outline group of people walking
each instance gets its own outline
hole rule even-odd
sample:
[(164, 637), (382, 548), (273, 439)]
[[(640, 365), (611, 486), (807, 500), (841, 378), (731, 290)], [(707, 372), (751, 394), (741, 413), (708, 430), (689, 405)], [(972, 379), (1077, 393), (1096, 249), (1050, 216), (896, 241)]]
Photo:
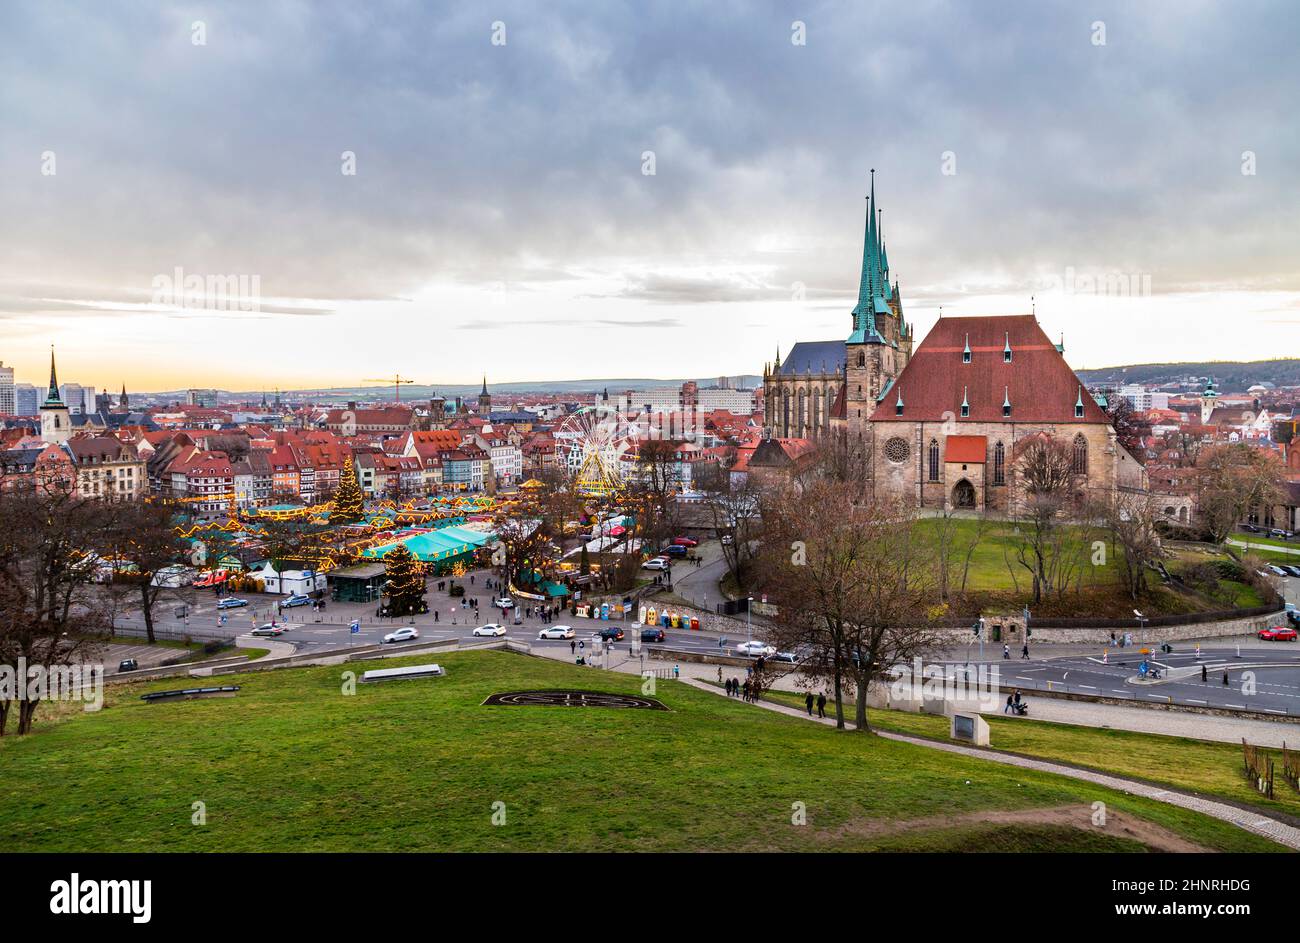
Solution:
[(805, 702), (808, 715), (813, 717), (814, 704), (816, 707), (816, 716), (820, 718), (826, 718), (825, 708), (827, 703), (827, 699), (824, 692), (818, 694), (815, 699), (811, 691), (806, 693)]
[(727, 696), (732, 697), (740, 697), (747, 702), (756, 702), (761, 695), (761, 685), (757, 677), (751, 675), (742, 682), (736, 678), (727, 679), (725, 685)]

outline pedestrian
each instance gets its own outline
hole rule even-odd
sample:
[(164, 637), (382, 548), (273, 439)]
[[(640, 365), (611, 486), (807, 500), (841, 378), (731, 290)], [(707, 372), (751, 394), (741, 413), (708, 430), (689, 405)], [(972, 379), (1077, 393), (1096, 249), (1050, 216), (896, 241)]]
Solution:
[(742, 689), (743, 693), (743, 700), (748, 702), (750, 694), (751, 685), (750, 680), (746, 679), (743, 683)]
[(1208, 682), (1208, 676), (1207, 667), (1203, 664), (1201, 667), (1201, 679), (1203, 683)]
[(475, 581), (475, 575), (471, 573), (470, 580), (471, 585), (474, 585)]
[(1013, 695), (1015, 706), (1016, 704), (1017, 709), (1020, 706), (1022, 698), (1020, 689), (1016, 688)]
[(435, 609), (434, 612), (435, 623), (439, 623), (439, 610)]
[(1111, 645), (1114, 646), (1116, 642), (1116, 636), (1114, 631), (1112, 629), (1110, 636)]
[(805, 699), (806, 711), (809, 716), (813, 716), (813, 709), (815, 700), (813, 695), (810, 690), (806, 695)]
[(725, 684), (726, 695), (729, 697), (733, 696), (733, 687), (734, 679), (730, 678), (727, 678)]
[(825, 710), (827, 699), (824, 692), (820, 692), (817, 698), (817, 703), (818, 717), (824, 719), (826, 715)]
[(680, 668), (678, 664), (674, 664), (673, 670), (674, 674), (674, 679), (680, 679)]
[(571, 653), (577, 654), (576, 653), (576, 641), (571, 641)]
[(1029, 652), (1029, 648), (1027, 642), (1023, 645), (1022, 652), (1022, 660), (1029, 660), (1030, 657)]
[(1013, 695), (1008, 695), (1004, 709), (1004, 714), (1011, 713), (1013, 706)]
[(721, 666), (718, 666), (718, 681), (721, 683), (723, 679), (722, 676), (722, 670)]
[(1225, 686), (1229, 686), (1229, 679), (1228, 672), (1226, 669), (1223, 674), (1222, 683)]
[(1008, 660), (1010, 657), (1009, 646), (1004, 643), (1003, 658)]

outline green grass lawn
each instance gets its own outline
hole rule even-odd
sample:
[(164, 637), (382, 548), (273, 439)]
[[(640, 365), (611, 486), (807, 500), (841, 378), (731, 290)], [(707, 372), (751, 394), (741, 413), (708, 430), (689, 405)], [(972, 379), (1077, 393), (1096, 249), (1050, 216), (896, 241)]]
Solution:
[[(993, 748), (1160, 783), (1178, 789), (1252, 805), (1267, 813), (1286, 813), (1300, 817), (1300, 796), (1277, 775), (1275, 779), (1275, 798), (1271, 801), (1254, 790), (1242, 775), (1242, 749), (1240, 745), (1117, 730), (1077, 726), (993, 715), (986, 716)], [(949, 720), (941, 716), (890, 710), (870, 710), (869, 723), (881, 729), (946, 740), (949, 733)], [(805, 704), (801, 695), (771, 690), (765, 696), (773, 701), (802, 709)], [(1269, 751), (1281, 769), (1280, 751)], [(846, 704), (846, 717), (852, 721), (852, 705)]]
[[(1204, 847), (1234, 851), (1279, 850), (1273, 843), (1208, 817), (1075, 781), (862, 735), (841, 733), (672, 682), (660, 682), (658, 693), (671, 712), (547, 707), (483, 707), (489, 693), (555, 686), (637, 693), (641, 679), (496, 651), (439, 654), (447, 677), (359, 686), (352, 697), (341, 694), (340, 672), (365, 666), (289, 669), (236, 677), (241, 693), (228, 699), (146, 704), (137, 695), (174, 686), (174, 680), (113, 686), (100, 713), (69, 712), (28, 738), (0, 738), (0, 845), (24, 851), (661, 850), (1137, 850), (1144, 845), (1123, 829), (1075, 828), (1095, 800), (1105, 802), (1114, 822), (1124, 818)], [(792, 825), (794, 803), (806, 804), (807, 825)], [(205, 803), (206, 825), (190, 824), (195, 802)], [(493, 825), (493, 803), (504, 803), (505, 824)]]

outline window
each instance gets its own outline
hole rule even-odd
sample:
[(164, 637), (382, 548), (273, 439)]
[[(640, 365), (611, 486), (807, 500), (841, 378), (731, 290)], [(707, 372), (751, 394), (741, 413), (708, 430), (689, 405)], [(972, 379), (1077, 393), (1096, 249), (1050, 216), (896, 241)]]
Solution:
[(1002, 409), (1004, 418), (1008, 418), (1011, 416), (1011, 412), (1012, 406), (1008, 403), (1004, 403)]
[(859, 350), (858, 357), (858, 367), (865, 367), (865, 352)]
[(961, 415), (964, 419), (969, 417), (969, 404), (964, 402), (961, 407)]
[(1073, 449), (1072, 472), (1076, 474), (1085, 475), (1088, 470), (1088, 448), (1086, 438), (1081, 434), (1077, 434), (1074, 440)]
[(994, 476), (993, 483), (996, 485), (1005, 485), (1005, 449), (1003, 443), (999, 441), (995, 446), (994, 453)]
[(928, 449), (928, 480), (936, 483), (939, 479), (939, 445), (936, 439), (931, 439)]
[(1084, 408), (1082, 403), (1076, 403), (1075, 408), (1075, 418), (1083, 418), (1084, 414)]
[(901, 464), (905, 462), (910, 454), (910, 450), (905, 439), (898, 437), (891, 437), (885, 444), (885, 455), (887, 460), (894, 464)]

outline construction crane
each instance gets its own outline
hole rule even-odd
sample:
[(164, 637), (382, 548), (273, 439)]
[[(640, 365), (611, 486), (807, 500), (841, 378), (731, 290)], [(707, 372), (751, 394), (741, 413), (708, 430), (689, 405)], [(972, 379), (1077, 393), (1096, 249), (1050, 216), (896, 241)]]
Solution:
[(388, 383), (390, 382), (394, 384), (395, 398), (397, 403), (400, 403), (400, 389), (401, 385), (415, 383), (413, 379), (402, 378), (399, 373), (390, 378), (368, 378), (364, 382)]

